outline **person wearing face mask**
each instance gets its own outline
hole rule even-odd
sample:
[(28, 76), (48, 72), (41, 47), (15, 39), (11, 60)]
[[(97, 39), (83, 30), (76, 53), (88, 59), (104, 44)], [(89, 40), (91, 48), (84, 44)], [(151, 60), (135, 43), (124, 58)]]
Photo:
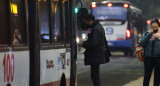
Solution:
[(143, 86), (149, 86), (150, 78), (151, 78), (152, 70), (154, 70), (154, 85), (152, 86), (159, 86), (160, 82), (160, 24), (158, 19), (153, 19), (151, 22), (150, 26), (150, 30), (147, 32), (145, 34), (140, 43), (141, 47), (142, 45), (144, 49), (144, 75)]
[(105, 52), (104, 50), (105, 46), (104, 48), (105, 44), (105, 34), (104, 29), (98, 20), (95, 20), (95, 18), (93, 14), (88, 14), (86, 17), (86, 23), (88, 28), (90, 28), (89, 32), (88, 33), (88, 37), (87, 41), (85, 41), (82, 43), (80, 44), (86, 49), (84, 53), (85, 57), (84, 59), (85, 63), (85, 65), (90, 65), (91, 67), (91, 78), (93, 82), (94, 86), (100, 86), (100, 79), (99, 70), (100, 64), (104, 64), (105, 62)]

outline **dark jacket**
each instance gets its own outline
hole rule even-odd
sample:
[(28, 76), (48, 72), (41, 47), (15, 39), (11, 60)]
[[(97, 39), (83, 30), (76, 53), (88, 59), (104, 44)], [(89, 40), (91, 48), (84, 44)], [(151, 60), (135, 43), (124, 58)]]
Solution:
[(105, 62), (104, 50), (104, 46), (105, 40), (104, 41), (105, 35), (104, 28), (102, 26), (99, 22), (98, 20), (95, 20), (93, 24), (91, 26), (91, 30), (89, 34), (88, 32), (88, 40), (84, 42), (82, 46), (87, 50), (84, 52), (85, 57), (84, 61), (85, 59), (85, 65), (89, 65), (100, 64), (104, 64)]
[(146, 34), (145, 32), (145, 36), (141, 39), (140, 45), (143, 46), (144, 50), (144, 57), (160, 57), (160, 40), (158, 38), (154, 38), (156, 39), (152, 41), (150, 39), (152, 35), (152, 33), (151, 35), (148, 31)]

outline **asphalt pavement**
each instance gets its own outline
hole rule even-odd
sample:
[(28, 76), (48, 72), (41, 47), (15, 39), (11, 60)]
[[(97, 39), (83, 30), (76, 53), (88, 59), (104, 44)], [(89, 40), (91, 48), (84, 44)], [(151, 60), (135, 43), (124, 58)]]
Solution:
[[(101, 71), (100, 74), (102, 86), (143, 86), (143, 63), (139, 62), (135, 57), (124, 57), (122, 53), (113, 53), (114, 55), (115, 56), (111, 57), (111, 62), (109, 64), (101, 65), (100, 70)], [(78, 67), (77, 71), (78, 75), (78, 81), (77, 86), (93, 86), (92, 81), (90, 78), (90, 66), (85, 66), (84, 64), (84, 60), (83, 51), (79, 52), (78, 53), (78, 59), (77, 61)], [(152, 77), (150, 81), (150, 86), (153, 86), (153, 74)]]

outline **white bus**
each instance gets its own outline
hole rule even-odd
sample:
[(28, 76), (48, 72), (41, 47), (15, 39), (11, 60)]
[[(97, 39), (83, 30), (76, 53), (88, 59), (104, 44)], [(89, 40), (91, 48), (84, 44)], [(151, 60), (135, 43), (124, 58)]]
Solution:
[(135, 45), (138, 39), (138, 34), (142, 33), (144, 28), (143, 21), (144, 23), (142, 16), (142, 11), (136, 7), (131, 4), (130, 2), (122, 1), (103, 1), (101, 2), (92, 2), (91, 7), (91, 13), (93, 13), (95, 15), (96, 19), (100, 20), (100, 22), (104, 28), (105, 29), (106, 37), (108, 41), (109, 48), (113, 51), (120, 51), (124, 52), (125, 55), (132, 55), (134, 50)]
[(75, 17), (74, 8), (75, 0), (0, 0), (0, 58), (0, 86), (75, 86), (76, 80), (76, 48), (74, 19)]

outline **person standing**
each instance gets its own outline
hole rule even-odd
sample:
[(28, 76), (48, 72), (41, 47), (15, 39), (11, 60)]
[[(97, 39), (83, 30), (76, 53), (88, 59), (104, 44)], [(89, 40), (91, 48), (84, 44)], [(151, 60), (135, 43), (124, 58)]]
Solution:
[(85, 57), (84, 59), (85, 63), (85, 65), (90, 65), (91, 67), (91, 78), (93, 82), (94, 86), (100, 86), (100, 79), (99, 70), (100, 64), (104, 64), (105, 62), (105, 57), (104, 53), (106, 52), (104, 50), (105, 46), (104, 48), (105, 42), (105, 34), (104, 29), (101, 24), (100, 24), (98, 20), (95, 20), (95, 16), (92, 14), (88, 14), (86, 17), (86, 24), (89, 25), (87, 26), (91, 28), (88, 33), (88, 38), (86, 42), (85, 40), (82, 44), (82, 46), (86, 49), (84, 53)]
[(141, 47), (142, 45), (144, 49), (144, 75), (143, 86), (149, 86), (150, 79), (151, 77), (152, 71), (154, 68), (154, 86), (159, 86), (160, 82), (160, 24), (158, 19), (153, 19), (151, 22), (150, 26), (150, 30), (147, 32), (145, 34), (140, 43)]

